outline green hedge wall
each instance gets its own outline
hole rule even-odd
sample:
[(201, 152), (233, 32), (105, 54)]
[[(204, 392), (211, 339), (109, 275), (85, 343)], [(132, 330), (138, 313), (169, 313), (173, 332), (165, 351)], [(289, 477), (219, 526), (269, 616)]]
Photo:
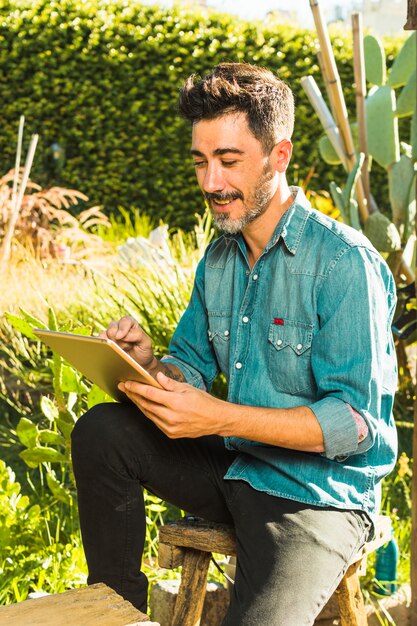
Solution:
[[(43, 184), (57, 183), (79, 189), (108, 211), (116, 211), (118, 206), (137, 207), (156, 217), (168, 219), (171, 224), (187, 226), (194, 222), (193, 213), (201, 211), (203, 203), (196, 184), (189, 152), (190, 129), (176, 114), (177, 93), (182, 82), (190, 73), (204, 74), (220, 61), (246, 61), (262, 64), (277, 72), (295, 90), (297, 118), (294, 140), (294, 155), (289, 177), (291, 181), (302, 180), (315, 162), (317, 175), (310, 185), (316, 189), (327, 189), (329, 181), (334, 178), (344, 181), (343, 171), (328, 168), (318, 160), (317, 139), (321, 133), (320, 125), (300, 86), (300, 77), (310, 73), (322, 85), (317, 62), (315, 33), (287, 25), (243, 22), (229, 15), (191, 12), (180, 8), (164, 9), (122, 0), (3, 0), (0, 7), (0, 101), (1, 105), (0, 168), (3, 173), (13, 166), (19, 114), (25, 114), (27, 143), (31, 132), (39, 132), (40, 140), (32, 176)], [(353, 81), (350, 44), (347, 37), (341, 35), (332, 39), (349, 110), (354, 110)], [(65, 164), (58, 174), (51, 169), (50, 145), (57, 141), (65, 147)]]

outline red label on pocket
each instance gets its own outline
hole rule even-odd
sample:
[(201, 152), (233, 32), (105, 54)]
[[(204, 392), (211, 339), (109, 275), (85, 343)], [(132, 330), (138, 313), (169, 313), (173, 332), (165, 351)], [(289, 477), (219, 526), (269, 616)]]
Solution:
[(280, 318), (274, 318), (274, 324), (277, 325), (284, 325), (284, 319)]

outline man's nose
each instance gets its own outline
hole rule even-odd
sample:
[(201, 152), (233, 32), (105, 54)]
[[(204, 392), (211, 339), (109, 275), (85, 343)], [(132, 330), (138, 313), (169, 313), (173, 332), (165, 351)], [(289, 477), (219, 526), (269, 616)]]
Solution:
[(207, 167), (203, 181), (203, 191), (210, 193), (218, 192), (223, 190), (225, 183), (224, 179), (222, 175), (221, 168), (214, 164), (212, 164), (207, 166)]

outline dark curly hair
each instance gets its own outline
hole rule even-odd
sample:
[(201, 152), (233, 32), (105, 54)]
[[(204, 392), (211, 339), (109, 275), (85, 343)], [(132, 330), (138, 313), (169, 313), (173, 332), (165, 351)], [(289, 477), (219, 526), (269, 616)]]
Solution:
[(247, 63), (220, 63), (204, 79), (192, 74), (186, 81), (180, 91), (179, 100), (179, 113), (192, 124), (205, 119), (213, 119), (229, 113), (240, 112), (246, 113), (249, 128), (253, 134), (261, 143), (265, 153), (269, 154), (276, 143), (284, 138), (291, 139), (294, 123), (294, 101), (291, 89), (281, 80), (276, 77), (270, 70)]

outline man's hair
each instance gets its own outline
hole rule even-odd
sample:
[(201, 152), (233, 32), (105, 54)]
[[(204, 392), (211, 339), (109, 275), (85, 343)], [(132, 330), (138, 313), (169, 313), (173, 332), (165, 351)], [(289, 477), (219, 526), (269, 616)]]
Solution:
[(192, 74), (186, 81), (180, 91), (179, 102), (179, 110), (181, 115), (193, 124), (199, 121), (214, 119), (230, 113), (246, 112), (249, 129), (262, 145), (264, 152), (268, 155), (276, 143), (284, 138), (289, 139), (292, 135), (294, 124), (294, 101), (292, 92), (288, 86), (268, 69), (246, 63), (220, 63), (202, 79)]

